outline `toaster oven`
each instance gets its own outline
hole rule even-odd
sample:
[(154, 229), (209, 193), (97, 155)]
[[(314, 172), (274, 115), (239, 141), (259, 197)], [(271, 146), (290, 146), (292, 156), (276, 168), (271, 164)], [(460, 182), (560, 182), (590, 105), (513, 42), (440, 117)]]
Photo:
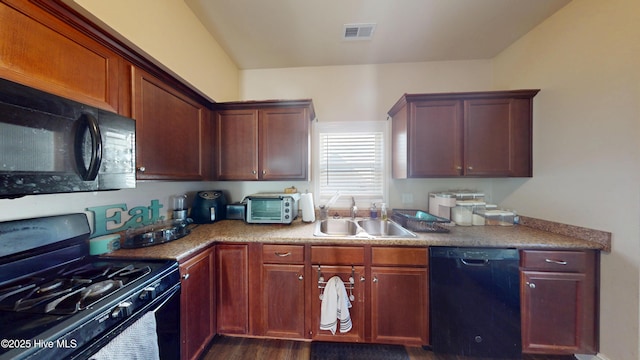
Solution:
[(298, 216), (298, 205), (301, 194), (295, 193), (290, 194), (272, 193), (259, 193), (246, 196), (246, 223), (262, 223), (285, 224), (289, 224)]

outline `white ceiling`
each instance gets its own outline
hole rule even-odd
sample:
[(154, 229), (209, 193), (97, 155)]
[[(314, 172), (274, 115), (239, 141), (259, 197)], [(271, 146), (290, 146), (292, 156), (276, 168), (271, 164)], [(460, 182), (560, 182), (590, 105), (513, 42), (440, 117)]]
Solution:
[[(360, 64), (373, 64), (477, 59), (490, 59), (572, 0), (184, 0), (240, 68), (245, 69)], [(376, 27), (372, 40), (343, 40), (344, 24), (375, 23)]]

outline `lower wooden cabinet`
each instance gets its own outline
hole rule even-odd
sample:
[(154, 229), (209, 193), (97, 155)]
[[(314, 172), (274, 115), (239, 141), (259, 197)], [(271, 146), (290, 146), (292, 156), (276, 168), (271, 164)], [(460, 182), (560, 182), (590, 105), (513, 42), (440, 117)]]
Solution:
[[(217, 313), (202, 310), (187, 312), (194, 306), (212, 309), (207, 296), (214, 296), (204, 290), (190, 287), (193, 271), (206, 275), (215, 262), (211, 253), (195, 257), (181, 265), (181, 272), (189, 278), (183, 280), (183, 298), (189, 298), (182, 308), (187, 317), (183, 321), (183, 339), (191, 334), (205, 334), (208, 330), (186, 325), (190, 318), (209, 319), (217, 314), (217, 332), (221, 334), (293, 339), (307, 339), (323, 341), (384, 343), (417, 346), (429, 345), (429, 287), (428, 252), (426, 247), (375, 246), (370, 245), (354, 246), (270, 244), (228, 244), (216, 244), (215, 256)], [(524, 353), (555, 354), (598, 353), (599, 252), (588, 250), (557, 251), (553, 250), (521, 250), (521, 297), (522, 345)], [(352, 330), (346, 333), (319, 330), (324, 283), (334, 276), (340, 276), (352, 297), (350, 311)], [(184, 358), (193, 358), (200, 350), (197, 344), (206, 343), (208, 336), (200, 335), (183, 349)], [(198, 282), (208, 281), (206, 277)]]
[(521, 307), (523, 352), (528, 353), (555, 354), (598, 353), (598, 299), (599, 253), (595, 251), (552, 251), (524, 250), (521, 255)]
[(325, 281), (336, 275), (340, 276), (348, 287), (349, 281), (353, 277), (353, 290), (348, 291), (354, 295), (350, 311), (354, 329), (350, 333), (333, 335), (327, 331), (319, 331), (321, 302), (319, 298), (321, 291), (316, 284), (312, 284), (311, 306), (313, 335), (312, 339), (316, 340), (383, 343), (421, 346), (429, 344), (429, 323), (427, 251), (426, 247), (390, 247), (366, 246), (362, 247), (312, 246), (311, 252), (312, 272), (316, 273), (318, 266)]
[(372, 252), (371, 285), (371, 342), (421, 346), (429, 344), (429, 309), (427, 255), (427, 248), (403, 248), (373, 247)]
[(324, 293), (324, 288), (320, 288), (317, 277), (317, 265), (313, 265), (314, 278), (311, 285), (312, 286), (311, 295), (312, 339), (317, 340), (341, 342), (365, 342), (365, 325), (366, 327), (365, 312), (366, 302), (365, 293), (364, 266), (337, 265), (321, 266), (320, 271), (325, 282), (334, 276), (339, 276), (345, 284), (345, 287), (350, 288), (349, 278), (353, 276), (354, 280), (353, 289), (347, 289), (347, 293), (354, 296), (351, 301), (352, 306), (349, 310), (350, 316), (352, 323), (352, 329), (342, 334), (339, 329), (340, 325), (338, 324), (335, 335), (328, 330), (320, 330), (321, 310), (322, 301), (320, 295)]
[(210, 248), (185, 261), (180, 264), (181, 284), (181, 359), (196, 359), (201, 354), (215, 334), (216, 315), (215, 311), (214, 256), (214, 249)]
[(306, 335), (306, 292), (308, 280), (305, 276), (304, 245), (278, 245), (264, 244), (262, 251), (262, 286), (260, 323), (261, 335), (271, 337), (291, 339), (304, 339)]
[(218, 288), (217, 295), (217, 329), (219, 334), (249, 334), (249, 288), (248, 284), (249, 278), (249, 258), (248, 245), (244, 244), (222, 244), (216, 246), (216, 276)]

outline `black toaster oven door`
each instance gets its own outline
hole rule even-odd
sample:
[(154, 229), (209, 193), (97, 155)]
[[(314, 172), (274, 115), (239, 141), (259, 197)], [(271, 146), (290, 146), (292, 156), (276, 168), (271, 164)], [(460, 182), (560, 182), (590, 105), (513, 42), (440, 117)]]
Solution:
[(250, 219), (250, 222), (265, 223), (279, 223), (283, 222), (283, 199), (279, 198), (268, 198), (252, 197), (249, 201), (249, 207), (248, 211)]

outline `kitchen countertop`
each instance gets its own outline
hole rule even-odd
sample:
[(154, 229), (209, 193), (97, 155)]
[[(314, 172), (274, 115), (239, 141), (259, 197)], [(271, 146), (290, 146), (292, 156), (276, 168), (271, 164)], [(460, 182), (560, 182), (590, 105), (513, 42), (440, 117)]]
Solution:
[[(168, 243), (137, 249), (121, 249), (106, 255), (110, 257), (174, 259), (182, 261), (215, 243), (249, 242), (327, 245), (365, 245), (363, 244), (398, 246), (451, 246), (474, 247), (503, 247), (527, 249), (590, 249), (610, 251), (610, 233), (576, 227), (523, 217), (527, 225), (501, 226), (452, 226), (449, 233), (427, 233), (415, 232), (416, 238), (369, 239), (365, 238), (329, 237), (314, 237), (315, 223), (303, 223), (299, 218), (289, 225), (269, 224), (250, 224), (237, 220), (224, 220), (211, 224), (203, 224), (193, 228), (190, 234), (180, 239)], [(554, 231), (557, 227), (561, 231)]]

